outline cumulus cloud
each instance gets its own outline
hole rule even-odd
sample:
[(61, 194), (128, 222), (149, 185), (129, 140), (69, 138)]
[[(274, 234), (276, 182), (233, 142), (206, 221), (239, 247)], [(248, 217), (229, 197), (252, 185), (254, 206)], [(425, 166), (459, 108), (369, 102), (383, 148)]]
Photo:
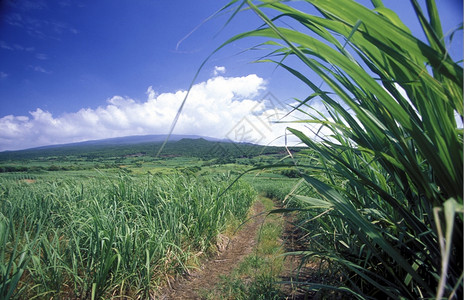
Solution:
[(215, 66), (214, 71), (214, 76), (221, 75), (219, 74), (224, 74), (226, 72), (226, 68), (223, 66)]
[[(150, 86), (146, 93), (147, 97), (145, 101), (137, 101), (128, 97), (115, 96), (107, 100), (106, 104), (95, 109), (83, 108), (76, 112), (68, 113), (55, 117), (49, 112), (39, 108), (29, 113), (29, 116), (18, 116), (8, 115), (0, 118), (0, 151), (21, 149), (39, 146), (134, 135), (159, 134), (166, 134), (187, 92), (183, 90), (159, 94)], [(288, 107), (270, 94), (265, 94), (266, 84), (264, 79), (253, 74), (241, 77), (226, 77), (218, 76), (193, 86), (179, 119), (174, 130), (174, 134), (192, 134), (232, 140), (238, 142), (249, 142), (266, 144), (283, 135), (288, 124), (277, 124), (273, 122), (280, 119), (287, 113)], [(282, 138), (279, 144), (283, 144)]]

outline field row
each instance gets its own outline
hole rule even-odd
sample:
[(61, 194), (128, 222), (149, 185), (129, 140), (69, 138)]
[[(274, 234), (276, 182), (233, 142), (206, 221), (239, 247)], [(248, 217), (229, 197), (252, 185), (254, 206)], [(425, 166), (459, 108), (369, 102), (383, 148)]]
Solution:
[(238, 182), (229, 188), (231, 181), (227, 177), (201, 178), (179, 175), (130, 177), (122, 173), (117, 177), (102, 176), (98, 178), (84, 179), (80, 178), (30, 181), (20, 181), (9, 178), (0, 178), (0, 297), (4, 299), (13, 297), (30, 298), (69, 298), (92, 299), (121, 295), (146, 298), (169, 276), (177, 272), (181, 272), (196, 264), (199, 256), (214, 247), (217, 234), (224, 230), (227, 223), (244, 219), (255, 197), (255, 191), (246, 183)]

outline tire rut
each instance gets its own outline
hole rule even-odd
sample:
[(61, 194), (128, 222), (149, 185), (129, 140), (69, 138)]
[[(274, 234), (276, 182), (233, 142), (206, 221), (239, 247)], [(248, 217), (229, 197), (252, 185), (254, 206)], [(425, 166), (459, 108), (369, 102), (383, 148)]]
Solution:
[(158, 299), (172, 300), (170, 299), (201, 299), (200, 292), (204, 290), (208, 291), (215, 288), (220, 280), (220, 276), (228, 274), (242, 262), (245, 257), (252, 253), (257, 243), (257, 232), (265, 217), (264, 214), (256, 216), (264, 211), (264, 206), (258, 199), (253, 206), (254, 217), (244, 224), (237, 234), (232, 237), (223, 251), (218, 253), (218, 256), (209, 258), (202, 266), (200, 270), (197, 270), (188, 275), (177, 280), (171, 284), (171, 288)]

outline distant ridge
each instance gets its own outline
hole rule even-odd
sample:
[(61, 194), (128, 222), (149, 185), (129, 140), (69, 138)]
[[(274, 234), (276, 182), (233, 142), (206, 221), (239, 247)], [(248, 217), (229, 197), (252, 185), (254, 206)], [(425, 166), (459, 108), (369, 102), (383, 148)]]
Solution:
[[(22, 150), (8, 151), (0, 152), (0, 162), (32, 159), (51, 160), (61, 157), (79, 157), (83, 159), (93, 159), (105, 157), (121, 157), (135, 155), (139, 155), (156, 156), (163, 143), (166, 139), (168, 135), (142, 135), (140, 136), (130, 136), (88, 141), (57, 145), (44, 146)], [(160, 153), (160, 157), (188, 156), (190, 157), (209, 158), (215, 156), (229, 156), (238, 157), (246, 155), (257, 154), (262, 150), (267, 149), (273, 152), (280, 151), (277, 147), (268, 147), (245, 143), (234, 143), (229, 140), (207, 137), (196, 135), (171, 135), (168, 142)]]
[[(265, 146), (248, 143), (234, 143), (229, 140), (193, 135), (171, 135), (164, 148), (159, 152), (163, 143), (168, 135), (144, 135), (142, 136), (131, 136), (89, 141), (59, 145), (55, 145), (14, 151), (8, 151), (0, 152), (0, 164), (5, 164), (36, 159), (40, 161), (71, 160), (82, 162), (94, 161), (100, 159), (114, 159), (138, 156), (155, 157), (161, 159), (177, 157), (195, 157), (204, 160), (217, 159), (223, 163), (233, 161), (237, 158), (250, 158), (264, 154), (280, 154), (285, 155), (289, 150), (284, 147), (270, 146)], [(299, 151), (299, 149), (292, 147), (291, 151)]]
[[(155, 143), (164, 142), (168, 136), (167, 134), (163, 134), (159, 135), (139, 135), (120, 137), (110, 138), (97, 140), (93, 140), (71, 143), (51, 145), (37, 147), (25, 149), (24, 150), (8, 151), (9, 152), (49, 149), (56, 148), (82, 146), (86, 146), (90, 145), (95, 146), (102, 145), (125, 145), (147, 143)], [(184, 139), (203, 139), (207, 141), (220, 142), (231, 142), (228, 140), (214, 138), (196, 135), (172, 135), (168, 138), (170, 142), (175, 142)]]

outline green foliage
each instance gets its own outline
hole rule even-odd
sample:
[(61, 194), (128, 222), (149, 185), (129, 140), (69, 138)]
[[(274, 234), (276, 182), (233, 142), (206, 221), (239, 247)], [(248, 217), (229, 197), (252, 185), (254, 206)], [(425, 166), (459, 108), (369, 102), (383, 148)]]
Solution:
[(22, 293), (21, 297), (98, 299), (116, 295), (147, 298), (167, 275), (193, 268), (199, 252), (208, 252), (220, 231), (224, 230), (229, 220), (244, 220), (255, 195), (250, 186), (242, 182), (229, 188), (230, 178), (198, 178), (180, 175), (131, 177), (122, 173), (117, 177), (100, 177), (88, 179), (81, 179), (72, 177), (43, 179), (27, 184), (12, 178), (0, 178), (0, 292), (3, 299)]
[[(70, 145), (54, 146), (50, 148), (39, 148), (16, 151), (0, 152), (0, 162), (6, 166), (0, 166), (0, 172), (26, 171), (28, 169), (20, 169), (12, 170), (15, 166), (6, 165), (10, 161), (26, 161), (35, 160), (45, 162), (57, 162), (73, 164), (88, 162), (107, 162), (111, 158), (113, 163), (121, 164), (128, 160), (130, 161), (144, 158), (153, 159), (156, 155), (163, 142), (148, 142), (129, 144), (108, 144), (95, 142), (94, 144), (88, 145)], [(205, 140), (201, 138), (195, 139), (185, 138), (177, 141), (171, 141), (166, 144), (160, 155), (160, 159), (167, 159), (175, 157), (193, 157), (205, 160), (215, 159), (222, 163), (228, 163), (233, 162), (238, 158), (244, 158), (257, 156), (262, 154), (267, 155), (284, 153), (286, 150), (282, 147), (272, 147), (249, 144), (240, 144), (224, 141), (217, 142)]]
[(224, 278), (220, 286), (221, 298), (213, 298), (216, 299), (225, 299), (248, 300), (273, 300), (282, 299), (282, 295), (276, 283), (275, 278), (269, 275), (261, 274), (256, 277), (253, 281), (247, 284), (244, 281), (237, 278), (232, 279), (228, 278)]
[(300, 178), (301, 176), (300, 172), (298, 170), (294, 169), (288, 169), (281, 171), (281, 174), (287, 177), (292, 178)]
[(182, 168), (180, 170), (183, 174), (188, 175), (194, 175), (199, 172), (201, 171), (201, 167), (197, 166), (190, 166)]
[[(96, 169), (104, 173), (121, 172), (136, 174), (173, 174), (175, 169), (187, 175), (198, 175), (207, 173), (218, 166), (224, 169), (231, 169), (228, 165), (238, 163), (246, 166), (258, 160), (262, 164), (269, 164), (278, 160), (282, 153), (286, 150), (282, 147), (268, 147), (249, 144), (235, 144), (228, 142), (215, 142), (202, 139), (183, 139), (178, 141), (168, 142), (159, 157), (155, 157), (161, 142), (113, 145), (107, 145), (102, 142), (83, 147), (82, 145), (56, 146), (50, 148), (5, 152), (0, 153), (0, 173), (7, 173), (42, 174), (52, 172), (60, 176), (65, 175), (60, 171), (65, 171), (70, 175), (82, 174)], [(242, 167), (234, 168), (233, 172), (241, 172)], [(210, 168), (199, 170), (201, 166)], [(214, 170), (215, 174), (221, 173)]]
[(251, 177), (245, 177), (250, 184), (255, 188), (258, 193), (265, 197), (275, 200), (283, 201), (291, 191), (293, 185), (297, 182), (293, 179), (283, 178), (277, 178), (267, 177), (266, 174), (261, 174), (261, 176)]
[[(240, 1), (237, 11), (245, 6), (265, 22), (261, 28), (234, 36), (222, 46), (247, 37), (260, 37), (268, 39), (264, 44), (275, 48), (261, 61), (274, 63), (292, 74), (314, 91), (294, 109), (308, 116), (298, 123), (318, 124), (325, 135), (319, 135), (317, 142), (296, 129), (288, 129), (313, 151), (310, 155), (302, 155), (297, 164), (302, 170), (302, 181), (292, 197), (292, 205), (300, 207), (312, 246), (305, 252), (308, 257), (320, 257), (342, 266), (343, 281), (339, 287), (313, 286), (317, 288), (333, 288), (350, 293), (359, 298), (462, 298), (463, 251), (462, 244), (463, 165), (462, 128), (458, 128), (455, 117), (463, 120), (463, 69), (449, 57), (434, 0), (427, 1), (424, 11), (416, 1), (411, 1), (427, 38), (427, 43), (415, 37), (394, 12), (385, 7), (381, 1), (371, 1), (376, 9), (370, 9), (350, 0), (308, 0), (296, 8), (289, 1)], [(326, 112), (322, 113), (312, 109), (308, 103), (317, 99), (325, 105)], [(325, 85), (313, 81), (305, 75), (309, 71), (319, 76)], [(268, 17), (267, 12), (274, 13), (274, 18)], [(308, 225), (315, 221), (320, 223), (316, 226)]]
[(22, 285), (21, 279), (33, 254), (37, 239), (31, 237), (36, 236), (37, 231), (32, 228), (27, 229), (22, 226), (22, 224), (15, 228), (12, 218), (8, 218), (2, 215), (0, 217), (0, 299), (8, 299), (20, 296), (26, 289), (26, 287)]

